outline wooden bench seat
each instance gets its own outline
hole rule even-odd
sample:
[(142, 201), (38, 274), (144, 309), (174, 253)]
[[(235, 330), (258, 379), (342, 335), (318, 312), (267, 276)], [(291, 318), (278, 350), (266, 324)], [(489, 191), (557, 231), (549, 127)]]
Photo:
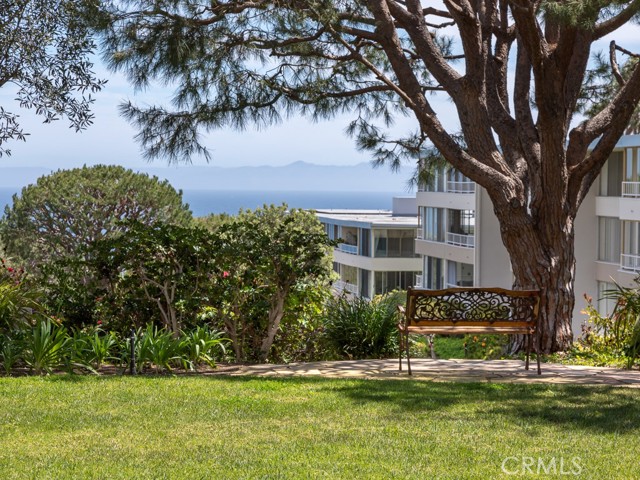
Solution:
[[(497, 288), (460, 287), (441, 290), (433, 290), (412, 288), (408, 288), (406, 307), (399, 306), (401, 317), (398, 323), (400, 347), (399, 369), (402, 370), (402, 354), (406, 351), (408, 372), (411, 376), (410, 353), (408, 335), (413, 334), (431, 335), (474, 334), (519, 334), (525, 336), (526, 346), (526, 356), (525, 369), (529, 369), (530, 355), (537, 329), (540, 295), (538, 290), (512, 290)], [(536, 344), (536, 353), (538, 374), (541, 374), (539, 340)]]

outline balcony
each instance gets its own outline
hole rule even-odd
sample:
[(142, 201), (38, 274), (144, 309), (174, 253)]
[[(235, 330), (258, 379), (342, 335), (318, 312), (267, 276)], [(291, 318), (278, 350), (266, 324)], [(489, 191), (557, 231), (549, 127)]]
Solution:
[(640, 255), (622, 254), (621, 259), (620, 266), (621, 270), (635, 272), (640, 272)]
[(474, 235), (469, 235), (459, 234), (448, 232), (447, 235), (447, 243), (451, 245), (459, 246), (469, 248), (474, 248), (475, 242)]
[(358, 246), (344, 243), (340, 243), (339, 245), (338, 243), (338, 250), (349, 254), (358, 255)]
[(640, 198), (640, 182), (622, 182), (622, 197), (635, 198)]
[(471, 194), (475, 193), (475, 182), (467, 180), (468, 181), (447, 181), (447, 193), (452, 193)]

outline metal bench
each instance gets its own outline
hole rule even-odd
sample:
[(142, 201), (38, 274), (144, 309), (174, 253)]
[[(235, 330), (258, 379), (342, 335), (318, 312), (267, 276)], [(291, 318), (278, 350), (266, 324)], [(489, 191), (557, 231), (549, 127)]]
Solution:
[[(441, 290), (433, 290), (412, 288), (408, 288), (406, 307), (398, 306), (401, 317), (398, 326), (400, 343), (399, 370), (402, 371), (402, 361), (403, 349), (406, 353), (408, 372), (411, 376), (410, 352), (408, 335), (412, 334), (433, 335), (448, 335), (464, 333), (473, 334), (520, 334), (525, 336), (526, 346), (526, 358), (525, 369), (529, 370), (529, 361), (538, 322), (540, 292), (536, 290), (512, 290), (497, 288), (460, 287)], [(536, 343), (537, 371), (541, 375), (539, 339)]]

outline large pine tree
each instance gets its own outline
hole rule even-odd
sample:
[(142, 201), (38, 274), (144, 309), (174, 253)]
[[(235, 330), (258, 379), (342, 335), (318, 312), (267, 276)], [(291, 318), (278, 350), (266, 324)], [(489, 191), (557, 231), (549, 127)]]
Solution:
[[(198, 131), (224, 127), (241, 128), (248, 124), (269, 125), (294, 112), (327, 119), (347, 111), (355, 117), (349, 129), (361, 148), (371, 149), (377, 162), (394, 164), (406, 156), (415, 156), (427, 141), (437, 148), (450, 164), (487, 190), (500, 222), (502, 238), (511, 258), (516, 287), (543, 289), (541, 332), (545, 351), (563, 349), (572, 341), (571, 318), (574, 305), (574, 221), (579, 207), (599, 171), (625, 129), (640, 98), (640, 68), (630, 67), (623, 81), (616, 84), (606, 105), (582, 120), (575, 114), (583, 106), (584, 90), (593, 76), (587, 75), (593, 44), (636, 19), (640, 1), (605, 1), (445, 0), (436, 4), (414, 0), (236, 0), (201, 2), (190, 0), (117, 1), (110, 8), (111, 24), (104, 32), (107, 59), (114, 68), (126, 72), (135, 85), (142, 88), (153, 78), (177, 86), (172, 108), (123, 105), (123, 113), (140, 128), (139, 138), (149, 156), (166, 156), (173, 162), (204, 150), (198, 139)], [(402, 139), (390, 137), (382, 127), (404, 113), (416, 118), (416, 131)], [(446, 94), (457, 111), (460, 131), (448, 131), (443, 125), (436, 98)]]

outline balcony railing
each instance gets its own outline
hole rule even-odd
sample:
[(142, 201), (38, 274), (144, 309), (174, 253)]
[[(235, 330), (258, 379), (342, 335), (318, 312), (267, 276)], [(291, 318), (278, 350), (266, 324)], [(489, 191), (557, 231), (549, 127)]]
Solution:
[(447, 288), (467, 287), (473, 287), (473, 281), (459, 281), (456, 283), (447, 283)]
[(423, 239), (423, 229), (421, 228), (417, 228), (416, 231), (416, 239), (420, 240)]
[(352, 294), (357, 295), (358, 293), (358, 288), (355, 284), (341, 280), (337, 280), (339, 281), (334, 282), (333, 287), (339, 292), (346, 291)]
[(447, 193), (466, 193), (470, 194), (475, 193), (475, 182), (471, 181), (447, 181)]
[(338, 249), (343, 252), (355, 255), (358, 255), (358, 246), (356, 245), (352, 245), (344, 243), (341, 243), (338, 245)]
[(636, 197), (634, 198), (640, 197), (640, 182), (622, 182), (622, 196), (625, 197)]
[(640, 255), (622, 254), (621, 259), (620, 266), (622, 270), (624, 270), (636, 272), (640, 272)]
[(423, 283), (423, 275), (415, 275), (415, 279), (414, 284), (415, 287), (421, 288), (424, 286)]
[(448, 232), (447, 235), (447, 243), (451, 245), (461, 246), (468, 248), (474, 248), (475, 242), (474, 235), (467, 235), (459, 234)]

